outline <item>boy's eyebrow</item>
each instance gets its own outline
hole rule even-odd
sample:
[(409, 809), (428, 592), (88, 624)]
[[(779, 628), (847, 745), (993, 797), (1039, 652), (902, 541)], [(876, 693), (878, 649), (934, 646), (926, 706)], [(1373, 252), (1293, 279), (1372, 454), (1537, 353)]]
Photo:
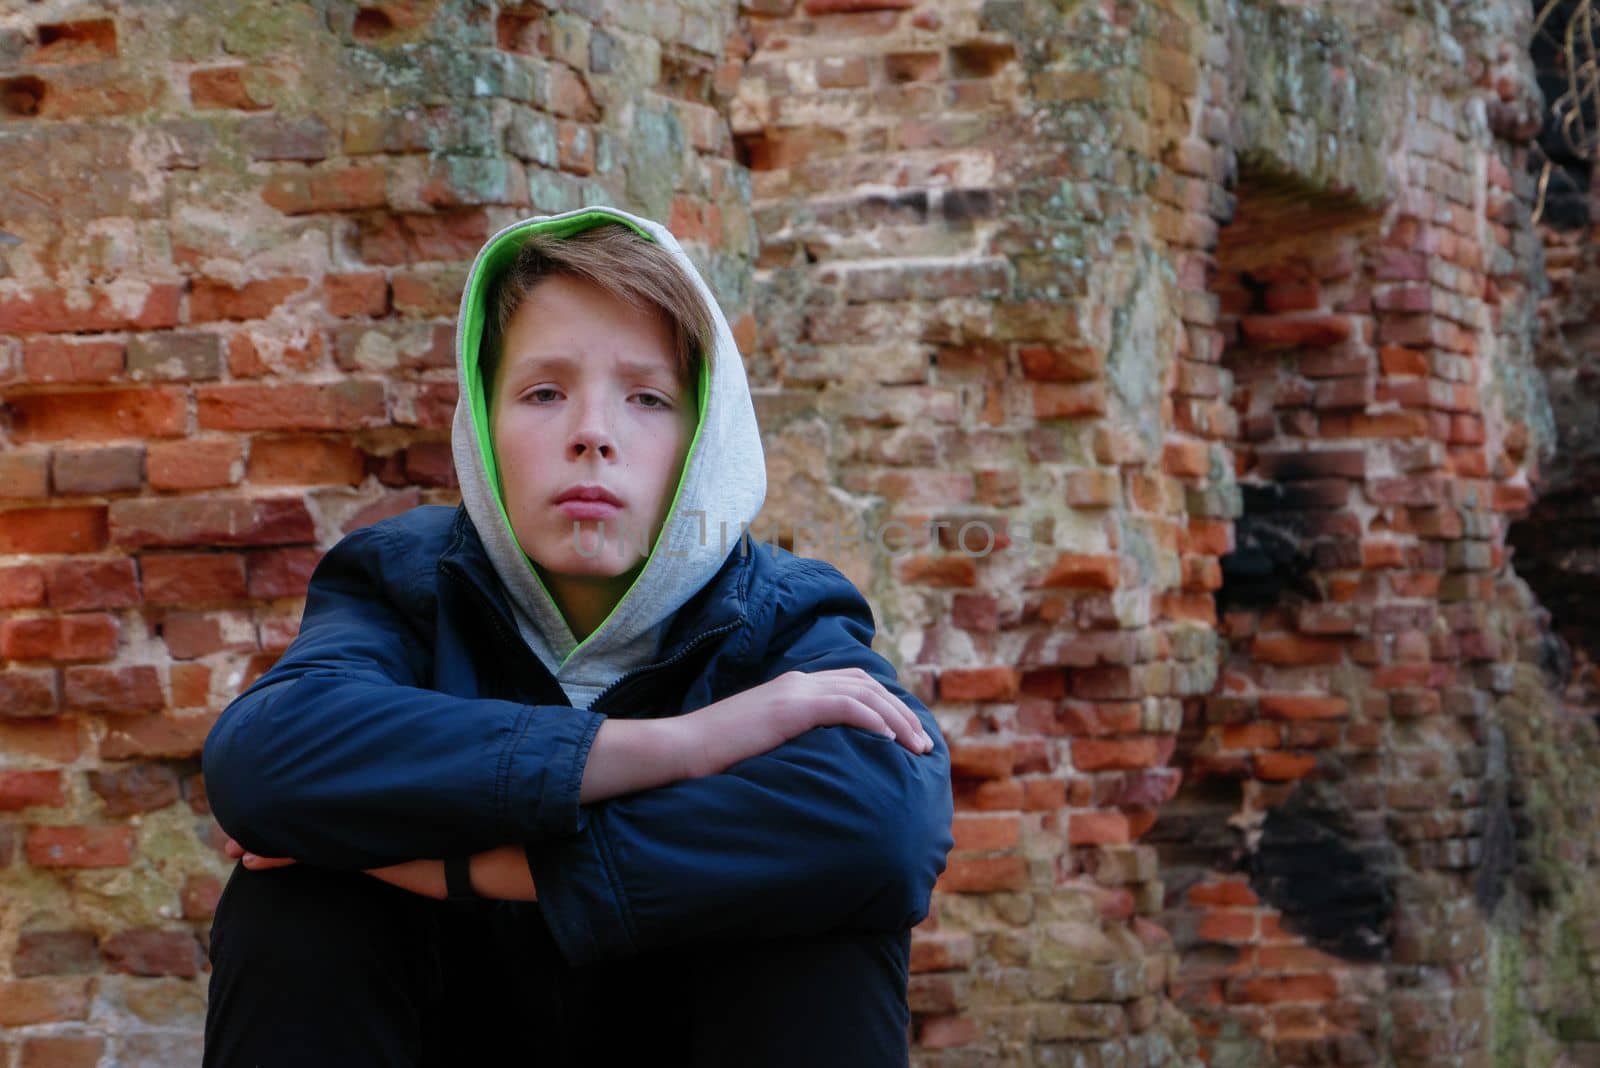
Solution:
[[(562, 355), (545, 355), (513, 361), (513, 366), (520, 372), (531, 372), (546, 369), (565, 369), (577, 366), (580, 361), (574, 357)], [(626, 373), (638, 376), (657, 376), (669, 379), (675, 378), (673, 370), (669, 367), (653, 362), (622, 360), (617, 366)]]

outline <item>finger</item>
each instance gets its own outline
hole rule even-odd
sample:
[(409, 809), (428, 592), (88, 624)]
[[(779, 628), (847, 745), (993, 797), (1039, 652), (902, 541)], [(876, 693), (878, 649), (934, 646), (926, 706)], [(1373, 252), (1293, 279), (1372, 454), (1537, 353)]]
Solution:
[(233, 838), (230, 837), (225, 840), (223, 849), (226, 856), (234, 859), (238, 859), (244, 856), (245, 852), (244, 848)]
[(249, 870), (269, 870), (286, 866), (296, 863), (295, 858), (273, 858), (261, 857), (254, 854), (246, 853), (241, 860)]
[(885, 722), (880, 713), (858, 695), (842, 690), (835, 690), (824, 694), (815, 699), (817, 704), (824, 713), (824, 722), (853, 726), (892, 740), (896, 735), (891, 725)]
[(933, 744), (915, 714), (876, 679), (861, 671), (858, 677), (848, 677), (841, 680), (852, 698), (865, 704), (888, 730), (878, 729), (876, 733), (886, 733), (912, 751), (920, 753), (931, 751)]
[(932, 750), (932, 742), (916, 715), (902, 702), (886, 689), (881, 689), (870, 697), (883, 717), (896, 727), (896, 736), (903, 745), (915, 752), (926, 752)]

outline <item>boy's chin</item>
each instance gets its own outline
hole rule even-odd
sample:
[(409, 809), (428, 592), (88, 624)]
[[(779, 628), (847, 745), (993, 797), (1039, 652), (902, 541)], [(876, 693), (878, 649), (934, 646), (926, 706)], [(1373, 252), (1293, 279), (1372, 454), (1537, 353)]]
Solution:
[(631, 579), (645, 562), (636, 555), (629, 557), (609, 552), (588, 558), (574, 554), (566, 554), (561, 559), (550, 558), (546, 560), (530, 557), (540, 575), (547, 583), (552, 579), (559, 581), (592, 580), (601, 582), (626, 578)]

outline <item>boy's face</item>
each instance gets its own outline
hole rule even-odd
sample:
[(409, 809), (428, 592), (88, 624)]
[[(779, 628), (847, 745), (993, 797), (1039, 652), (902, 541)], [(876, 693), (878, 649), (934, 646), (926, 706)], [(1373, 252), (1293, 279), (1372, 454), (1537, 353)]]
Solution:
[[(491, 429), (507, 514), (518, 542), (535, 565), (577, 633), (597, 627), (632, 582), (669, 510), (698, 417), (692, 385), (678, 376), (673, 328), (661, 311), (638, 309), (586, 280), (557, 275), (537, 284), (509, 322), (494, 382), (490, 385)], [(560, 496), (578, 486), (600, 486), (616, 503), (558, 501)]]

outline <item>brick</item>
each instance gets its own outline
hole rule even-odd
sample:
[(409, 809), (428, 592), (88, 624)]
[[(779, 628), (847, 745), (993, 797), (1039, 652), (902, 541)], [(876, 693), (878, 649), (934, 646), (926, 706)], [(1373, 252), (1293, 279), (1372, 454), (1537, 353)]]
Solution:
[(106, 1039), (98, 1035), (31, 1035), (22, 1040), (18, 1068), (95, 1068), (99, 1065), (106, 1046)]
[(949, 669), (939, 674), (939, 699), (943, 701), (1009, 701), (1015, 699), (1018, 693), (1019, 675), (1017, 669), (1005, 667), (987, 667), (966, 669)]
[(86, 1020), (89, 1012), (92, 979), (85, 977), (40, 977), (0, 981), (0, 1029), (70, 1020)]
[(67, 612), (134, 607), (139, 603), (139, 592), (133, 562), (127, 559), (68, 559), (51, 565), (46, 575), (49, 606), (59, 611)]
[(305, 596), (311, 576), (322, 555), (322, 550), (313, 548), (297, 549), (292, 548), (251, 553), (247, 558), (248, 596), (253, 599), (269, 599)]
[(1255, 753), (1250, 760), (1256, 776), (1262, 780), (1274, 782), (1294, 781), (1305, 777), (1315, 770), (1317, 759), (1313, 753), (1277, 751)]
[(915, 0), (804, 0), (803, 7), (807, 15), (817, 15), (843, 13), (860, 13), (880, 11), (895, 11), (908, 9), (914, 6)]
[(1206, 443), (1197, 441), (1172, 441), (1164, 445), (1162, 455), (1162, 471), (1175, 477), (1190, 478), (1202, 478), (1207, 476), (1210, 470), (1210, 448)]
[(118, 627), (115, 618), (104, 614), (12, 618), (0, 623), (0, 656), (13, 660), (93, 661), (109, 659), (115, 655), (118, 639)]
[(20, 978), (51, 975), (89, 974), (97, 971), (101, 964), (94, 933), (89, 930), (62, 929), (58, 930), (25, 930), (20, 933), (12, 960), (13, 973)]
[(153, 605), (185, 605), (239, 600), (246, 596), (245, 562), (243, 557), (235, 553), (170, 553), (144, 555), (140, 559), (145, 601)]
[(1118, 584), (1119, 564), (1117, 557), (1068, 553), (1063, 553), (1058, 556), (1045, 576), (1039, 582), (1039, 586), (1115, 590)]
[(388, 281), (381, 271), (341, 274), (330, 274), (323, 279), (323, 301), (329, 312), (337, 317), (353, 317), (357, 316), (380, 317), (387, 313), (389, 301)]
[(1074, 846), (1128, 844), (1133, 838), (1126, 815), (1118, 810), (1093, 812), (1074, 812), (1068, 818), (1068, 842)]
[(1348, 715), (1348, 703), (1344, 698), (1312, 695), (1266, 694), (1259, 698), (1259, 707), (1263, 715), (1276, 719), (1293, 720), (1342, 718)]
[(228, 364), (230, 372), (235, 379), (257, 378), (273, 374), (288, 375), (311, 371), (320, 365), (325, 346), (323, 334), (317, 329), (306, 329), (303, 323), (294, 338), (275, 343), (270, 356), (263, 352), (264, 346), (258, 347), (256, 335), (243, 331), (233, 334), (228, 342)]
[(144, 451), (142, 446), (129, 445), (97, 448), (74, 448), (56, 449), (51, 455), (51, 473), (55, 492), (59, 495), (98, 495), (137, 490), (142, 484)]
[(1411, 439), (1429, 435), (1429, 424), (1425, 413), (1410, 411), (1371, 414), (1331, 414), (1320, 418), (1320, 431), (1324, 438), (1390, 438)]
[[(0, 720), (0, 750), (10, 754), (21, 754), (58, 764), (68, 764), (78, 759), (83, 750), (83, 737), (80, 731), (80, 721), (73, 718), (32, 719)], [(6, 711), (4, 692), (6, 678), (15, 671), (0, 672), (0, 712)]]
[(1334, 975), (1324, 974), (1294, 975), (1228, 980), (1229, 1000), (1254, 1003), (1305, 1002), (1321, 1005), (1334, 999), (1339, 991)]
[(50, 491), (49, 454), (42, 452), (13, 452), (8, 454), (0, 454), (0, 498), (21, 499), (35, 499), (47, 497)]
[(192, 874), (186, 877), (184, 884), (180, 891), (180, 904), (184, 918), (194, 920), (207, 920), (213, 917), (223, 888), (220, 880), (216, 876)]
[(9, 667), (0, 670), (0, 717), (27, 717), (53, 714), (57, 707), (54, 672), (50, 670), (24, 669)]
[(1191, 553), (1220, 557), (1234, 551), (1234, 525), (1229, 521), (1194, 518), (1190, 517), (1185, 531), (1182, 544), (1184, 550)]
[[(220, 376), (222, 364), (222, 338), (215, 333), (167, 332), (133, 338), (128, 345), (126, 363), (128, 377), (142, 381), (182, 381), (214, 379)], [(198, 293), (191, 293), (191, 318), (195, 317), (194, 311)]]
[(116, 718), (107, 722), (106, 733), (100, 744), (100, 757), (110, 760), (192, 757), (200, 753), (207, 735), (221, 711), (208, 711), (204, 714), (179, 716), (161, 715)]
[[(216, 280), (196, 280), (190, 295), (190, 318), (196, 322), (221, 320), (244, 321), (264, 319), (291, 297), (309, 288), (309, 280), (302, 277), (282, 277), (252, 281), (238, 287)], [(134, 358), (130, 347), (130, 367)]]
[(259, 438), (252, 441), (246, 477), (252, 482), (260, 484), (332, 485), (358, 485), (366, 474), (365, 454), (348, 442), (314, 437)]
[(1276, 748), (1280, 744), (1282, 727), (1277, 724), (1271, 723), (1255, 722), (1251, 723), (1226, 724), (1217, 729), (1217, 737), (1222, 750), (1248, 750)]
[(1226, 909), (1209, 911), (1203, 914), (1197, 927), (1196, 934), (1202, 941), (1227, 944), (1249, 944), (1258, 938), (1257, 915), (1252, 911)]
[(138, 714), (158, 711), (166, 705), (158, 669), (150, 664), (118, 667), (77, 666), (66, 668), (63, 674), (63, 703), (65, 707), (81, 711), (113, 715)]
[(1257, 635), (1252, 644), (1252, 657), (1260, 662), (1288, 666), (1320, 664), (1338, 664), (1343, 658), (1343, 643), (1334, 640), (1279, 633), (1275, 634)]
[(56, 770), (0, 770), (0, 811), (19, 811), (34, 806), (62, 806), (66, 799), (63, 791), (61, 772)]
[(272, 107), (269, 79), (264, 78), (257, 68), (236, 67), (193, 70), (189, 76), (190, 99), (195, 109), (226, 109), (248, 111), (264, 110)]
[(383, 383), (374, 381), (349, 380), (322, 384), (300, 383), (276, 385), (235, 384), (201, 387), (197, 392), (199, 426), (207, 429), (230, 430), (349, 430), (385, 423), (387, 415)]
[(0, 553), (75, 553), (94, 552), (105, 548), (107, 541), (107, 509), (102, 506), (80, 506), (76, 507), (12, 509), (0, 513)]
[(1133, 770), (1163, 766), (1172, 754), (1174, 742), (1172, 738), (1143, 736), (1132, 738), (1075, 738), (1071, 744), (1071, 757), (1074, 768), (1086, 772), (1109, 770)]
[(1380, 365), (1385, 376), (1426, 376), (1430, 374), (1430, 368), (1427, 357), (1423, 352), (1397, 346), (1383, 346), (1379, 352)]
[(1058, 779), (1029, 778), (1023, 784), (1022, 808), (1029, 811), (1056, 811), (1067, 805), (1066, 784)]
[(167, 614), (160, 626), (161, 636), (172, 656), (177, 659), (192, 659), (223, 651), (252, 652), (256, 651), (255, 628), (246, 617), (221, 613), (173, 612)]
[(182, 288), (177, 284), (151, 283), (134, 303), (123, 289), (95, 288), (85, 294), (56, 289), (36, 290), (0, 299), (0, 333), (76, 333), (151, 330), (177, 325)]
[(457, 310), (466, 275), (466, 268), (452, 265), (448, 267), (431, 267), (397, 271), (390, 282), (394, 308), (397, 314), (410, 317), (428, 317), (437, 318), (452, 315)]
[(995, 743), (972, 741), (963, 741), (950, 744), (951, 758), (951, 775), (962, 778), (995, 779), (1004, 778), (1012, 774), (1016, 758), (1013, 747), (1008, 743)]
[(1241, 336), (1248, 345), (1259, 347), (1329, 346), (1347, 340), (1353, 335), (1350, 319), (1337, 316), (1312, 316), (1298, 317), (1276, 316), (1244, 316), (1239, 321)]
[(169, 705), (174, 709), (203, 709), (209, 707), (211, 696), (212, 670), (206, 665), (190, 663), (174, 663), (169, 670)]
[(158, 810), (178, 802), (179, 788), (177, 774), (172, 768), (158, 764), (140, 764), (123, 767), (107, 767), (89, 770), (86, 775), (89, 788), (102, 800), (105, 816), (118, 817)]
[(13, 438), (19, 443), (68, 439), (78, 442), (124, 438), (171, 437), (183, 433), (187, 420), (187, 403), (183, 389), (169, 387), (156, 389), (106, 390), (65, 394), (35, 394), (10, 398), (7, 402), (13, 413)]
[(1074, 508), (1090, 509), (1115, 507), (1120, 500), (1121, 483), (1119, 471), (1105, 469), (1071, 471), (1065, 478), (1065, 498), (1068, 505)]
[(918, 929), (913, 934), (910, 953), (909, 971), (913, 974), (963, 970), (970, 967), (975, 955), (975, 945), (973, 935), (968, 932), (933, 931)]
[(986, 893), (1020, 889), (1027, 885), (1027, 874), (1025, 858), (1013, 854), (993, 857), (979, 857), (952, 855), (948, 859), (944, 870), (935, 883), (935, 892), (956, 893)]
[(403, 473), (406, 481), (418, 485), (457, 489), (458, 483), (449, 444), (421, 442), (409, 446), (404, 452)]
[(360, 221), (357, 241), (361, 259), (368, 263), (391, 266), (420, 262), (471, 260), (489, 235), (487, 216), (482, 207), (468, 210), (443, 211), (436, 214), (386, 214), (363, 217)]
[(175, 499), (144, 498), (115, 501), (109, 509), (111, 535), (118, 545), (126, 548), (269, 545), (312, 542), (316, 535), (304, 499), (297, 498), (197, 498)]
[[(135, 829), (127, 826), (51, 826), (30, 828), (25, 839), (26, 854), (30, 865), (40, 868), (95, 868), (122, 867), (131, 863), (135, 841)], [(5, 998), (0, 996), (0, 1004), (4, 1004)]]
[[(442, 430), (450, 426), (458, 395), (458, 387), (455, 381), (443, 382), (403, 383), (396, 386), (393, 419), (397, 425)], [(966, 475), (952, 474), (950, 481), (970, 480)]]
[(325, 122), (317, 116), (291, 117), (276, 115), (257, 115), (244, 119), (239, 126), (239, 131), (251, 159), (257, 161), (286, 161), (316, 162), (327, 158), (333, 147), (333, 134)]
[(0, 608), (24, 608), (41, 607), (45, 604), (46, 591), (45, 570), (35, 565), (25, 564), (11, 567), (0, 567)]
[(372, 166), (347, 166), (337, 169), (328, 169), (309, 172), (297, 170), (277, 173), (270, 177), (262, 193), (263, 201), (287, 215), (296, 215), (323, 212), (341, 212), (384, 207), (386, 200), (387, 175), (383, 168)]
[(209, 439), (191, 439), (153, 444), (147, 450), (145, 462), (147, 481), (153, 489), (168, 491), (184, 491), (217, 488), (235, 484), (242, 475), (242, 447), (235, 438), (213, 438)]
[(917, 1019), (917, 1047), (929, 1049), (948, 1049), (974, 1045), (981, 1039), (982, 1033), (976, 1021), (971, 1016), (951, 1014)]
[(125, 346), (121, 340), (96, 340), (84, 341), (66, 338), (36, 337), (25, 341), (23, 347), (23, 369), (25, 379), (34, 384), (61, 383), (95, 383), (108, 381), (120, 375), (124, 370)]
[(1105, 386), (1099, 382), (1088, 382), (1068, 385), (1052, 382), (1040, 382), (1032, 387), (1033, 415), (1037, 420), (1081, 418), (1104, 415), (1106, 410)]
[(387, 373), (402, 369), (451, 367), (454, 362), (454, 328), (449, 324), (405, 321), (346, 324), (336, 329), (334, 336), (335, 363), (345, 371)]
[(1236, 906), (1251, 907), (1259, 904), (1259, 899), (1253, 890), (1243, 881), (1227, 879), (1210, 879), (1189, 887), (1186, 897), (1190, 906)]
[(141, 976), (175, 976), (192, 979), (199, 974), (201, 953), (200, 946), (192, 932), (148, 929), (118, 931), (101, 944), (101, 952), (112, 971)]
[(1021, 817), (1013, 815), (985, 815), (959, 814), (954, 817), (952, 825), (954, 848), (966, 850), (1002, 850), (1015, 848), (1020, 843), (1021, 827)]

